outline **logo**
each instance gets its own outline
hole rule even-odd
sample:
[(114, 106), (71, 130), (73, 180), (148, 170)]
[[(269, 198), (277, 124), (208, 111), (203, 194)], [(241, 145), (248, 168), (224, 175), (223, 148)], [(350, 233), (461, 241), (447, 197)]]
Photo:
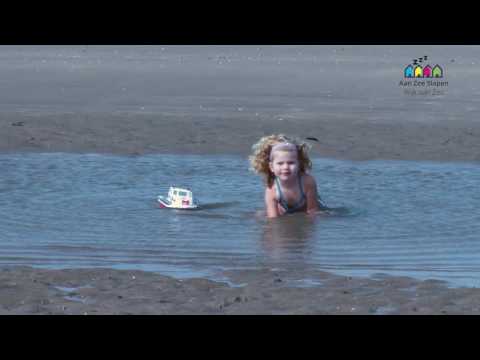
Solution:
[(444, 95), (446, 87), (448, 87), (448, 81), (444, 81), (445, 75), (445, 69), (438, 64), (432, 65), (428, 64), (428, 55), (423, 56), (412, 60), (412, 63), (407, 65), (403, 68), (403, 76), (404, 80), (400, 80), (399, 86), (403, 88), (406, 95)]
[(405, 67), (404, 72), (404, 78), (443, 78), (444, 72), (440, 65), (436, 64), (433, 68), (429, 65), (422, 67), (421, 63), (428, 60), (428, 56), (425, 56), (417, 59), (413, 59), (413, 63)]

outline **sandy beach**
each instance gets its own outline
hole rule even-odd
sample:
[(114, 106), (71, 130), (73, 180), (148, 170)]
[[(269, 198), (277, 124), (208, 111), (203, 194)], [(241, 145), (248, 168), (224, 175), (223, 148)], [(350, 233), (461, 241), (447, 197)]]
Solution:
[[(203, 49), (192, 47), (4, 47), (0, 53), (0, 153), (39, 152), (104, 153), (134, 155), (157, 153), (192, 154), (234, 154), (246, 157), (259, 137), (273, 133), (285, 133), (319, 139), (311, 143), (313, 156), (352, 160), (378, 159), (480, 162), (480, 126), (476, 102), (478, 69), (472, 63), (480, 51), (478, 47), (466, 47), (461, 49), (401, 47), (377, 47), (372, 50), (352, 47), (332, 46), (312, 49), (307, 47), (246, 47), (242, 50), (226, 47)], [(479, 314), (480, 289), (472, 288), (450, 288), (438, 280), (419, 281), (404, 277), (352, 278), (317, 271), (308, 276), (319, 284), (310, 287), (300, 286), (294, 281), (306, 274), (276, 272), (268, 269), (231, 272), (226, 275), (238, 286), (202, 279), (181, 280), (149, 272), (105, 269), (44, 270), (27, 267), (3, 268), (0, 272), (0, 314), (371, 314)], [(398, 86), (404, 64), (413, 56), (426, 52), (449, 69), (449, 88), (443, 97), (427, 99), (405, 95)], [(353, 70), (375, 60), (378, 67), (358, 73)], [(351, 78), (345, 74), (359, 74), (353, 87)]]
[(198, 315), (247, 314), (266, 314), (285, 315), (289, 314), (348, 315), (358, 314), (371, 315), (480, 314), (480, 289), (450, 289), (442, 282), (433, 280), (419, 281), (404, 277), (381, 277), (374, 279), (343, 277), (321, 272), (310, 274), (316, 285), (303, 286), (295, 277), (304, 276), (293, 271), (251, 270), (238, 271), (228, 274), (238, 286), (202, 279), (175, 279), (150, 272), (100, 269), (64, 270), (42, 270), (25, 267), (0, 270), (0, 314), (26, 314), (125, 315), (129, 314), (146, 315), (169, 315), (192, 314)]
[[(127, 154), (166, 153), (218, 153), (248, 155), (252, 145), (263, 135), (282, 132), (304, 137), (315, 137), (320, 141), (313, 143), (312, 156), (357, 160), (382, 159), (450, 161), (480, 161), (480, 148), (477, 139), (480, 134), (479, 113), (476, 98), (479, 93), (476, 61), (480, 51), (479, 47), (431, 46), (209, 46), (69, 46), (3, 46), (0, 53), (0, 95), (0, 152), (85, 152)], [(411, 89), (400, 86), (404, 66), (415, 53), (429, 53), (431, 59), (444, 65), (446, 87), (441, 87), (442, 95), (405, 95)]]

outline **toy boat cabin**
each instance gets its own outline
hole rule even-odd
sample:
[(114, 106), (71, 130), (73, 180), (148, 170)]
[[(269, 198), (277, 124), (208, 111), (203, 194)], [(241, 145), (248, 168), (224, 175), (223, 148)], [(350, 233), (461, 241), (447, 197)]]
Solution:
[(160, 196), (158, 197), (158, 201), (162, 207), (174, 208), (181, 209), (189, 209), (196, 208), (197, 204), (194, 202), (193, 195), (191, 191), (187, 189), (175, 187), (170, 187), (167, 198)]

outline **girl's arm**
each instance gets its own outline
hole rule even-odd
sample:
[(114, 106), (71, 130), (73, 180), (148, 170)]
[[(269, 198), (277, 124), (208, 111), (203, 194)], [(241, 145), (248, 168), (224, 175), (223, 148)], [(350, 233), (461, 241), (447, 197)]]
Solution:
[(265, 191), (265, 196), (266, 214), (268, 218), (274, 218), (279, 216), (278, 211), (278, 203), (275, 197), (275, 192), (270, 189), (267, 188)]
[(318, 212), (320, 209), (318, 204), (318, 200), (317, 185), (315, 179), (310, 175), (306, 175), (305, 178), (304, 183), (304, 187), (307, 205), (307, 211), (306, 209), (307, 214), (312, 214)]

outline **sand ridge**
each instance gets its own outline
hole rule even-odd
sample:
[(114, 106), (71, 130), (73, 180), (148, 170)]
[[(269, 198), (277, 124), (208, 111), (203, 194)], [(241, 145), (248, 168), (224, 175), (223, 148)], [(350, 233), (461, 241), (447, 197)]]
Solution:
[(444, 282), (432, 280), (420, 281), (405, 277), (380, 276), (376, 278), (356, 278), (334, 275), (320, 271), (310, 274), (308, 284), (301, 281), (305, 274), (269, 269), (231, 271), (227, 273), (230, 283), (201, 279), (177, 279), (153, 273), (134, 270), (86, 269), (45, 270), (26, 267), (4, 268), (0, 272), (0, 314), (46, 314), (55, 315), (64, 314), (87, 315), (171, 315), (192, 314), (196, 315), (257, 314), (285, 315), (289, 314), (388, 315), (407, 314), (411, 315), (438, 314), (480, 314), (480, 289), (448, 288)]

